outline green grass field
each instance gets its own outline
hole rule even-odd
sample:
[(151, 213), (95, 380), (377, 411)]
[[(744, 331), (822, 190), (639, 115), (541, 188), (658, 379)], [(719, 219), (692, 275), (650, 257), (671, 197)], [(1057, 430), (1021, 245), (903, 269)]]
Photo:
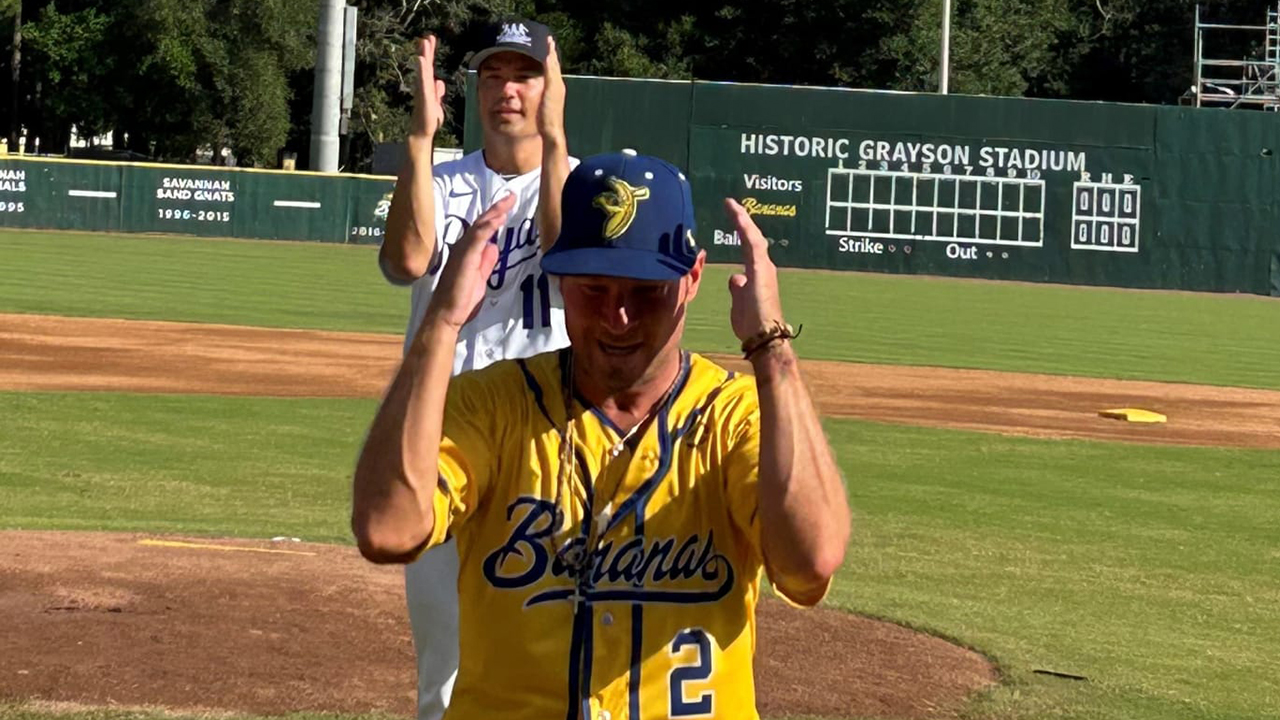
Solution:
[[(1010, 674), (1010, 683), (974, 709), (975, 718), (1260, 718), (1280, 707), (1280, 584), (1274, 572), (1280, 529), (1275, 523), (1280, 453), (1037, 440), (833, 420), (827, 427), (846, 474), (857, 519), (847, 564), (829, 598), (837, 606), (896, 620), (953, 637), (994, 656)], [(369, 401), (72, 394), (0, 393), (0, 502), (2, 527), (148, 531), (262, 537), (282, 534), (322, 541), (347, 542), (348, 474), (374, 405)], [(1086, 675), (1092, 682), (1076, 683), (1032, 675), (1041, 668)], [(30, 453), (53, 437), (77, 438), (55, 456)]]
[[(1280, 485), (1280, 452), (1037, 440), (839, 420), (826, 423), (849, 484), (856, 526), (847, 561), (829, 600), (835, 605), (936, 632), (992, 655), (1007, 674), (1005, 684), (971, 704), (967, 717), (997, 720), (1063, 718), (1131, 720), (1280, 718)], [(283, 534), (345, 543), (349, 471), (373, 408), (373, 401), (0, 392), (0, 528), (129, 530), (260, 537)], [(787, 273), (788, 313), (807, 323), (803, 352), (833, 358), (1280, 387), (1280, 303), (1270, 299), (1120, 291), (821, 273)], [(398, 332), (408, 297), (380, 281), (370, 248), (152, 238), (0, 233), (0, 312), (36, 312)], [(727, 270), (716, 268), (691, 320), (691, 344), (701, 349), (729, 348), (721, 286)], [(53, 713), (16, 704), (0, 704), (0, 719), (45, 720)], [(78, 720), (119, 720), (129, 713), (88, 710)], [(1034, 674), (1038, 668), (1085, 675), (1077, 682)]]
[[(1101, 377), (1161, 380), (1280, 389), (1275, 338), (1280, 337), (1280, 302), (1269, 298), (1068, 287), (863, 274), (784, 271), (782, 281), (789, 320), (806, 325), (798, 346), (805, 357), (864, 362), (982, 368)], [(0, 311), (143, 319), (157, 319), (353, 331), (402, 333), (407, 314), (408, 291), (387, 285), (376, 268), (376, 250), (370, 247), (179, 238), (0, 231)], [(712, 267), (689, 319), (688, 345), (703, 351), (731, 351), (737, 348), (727, 324), (727, 267)]]

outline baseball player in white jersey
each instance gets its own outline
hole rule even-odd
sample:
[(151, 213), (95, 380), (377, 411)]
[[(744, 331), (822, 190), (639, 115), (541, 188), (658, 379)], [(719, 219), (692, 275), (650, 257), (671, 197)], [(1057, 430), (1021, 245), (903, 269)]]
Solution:
[[(405, 352), (419, 327), (450, 251), (483, 210), (508, 194), (515, 196), (514, 208), (492, 239), (499, 256), (477, 311), (457, 338), (453, 374), (479, 369), (500, 360), (526, 357), (567, 346), (559, 288), (540, 269), (541, 254), (556, 234), (540, 231), (546, 219), (536, 216), (540, 186), (546, 181), (561, 184), (576, 161), (566, 155), (563, 125), (564, 89), (554, 48), (547, 26), (525, 20), (504, 21), (491, 29), (492, 44), (471, 56), (470, 67), (478, 73), (478, 106), (483, 132), (483, 150), (432, 167), (433, 138), (442, 121), (443, 83), (434, 78), (435, 37), (427, 37), (420, 46), (417, 88), (406, 162), (396, 184), (379, 261), (385, 277), (395, 284), (412, 284), (411, 311), (405, 338)], [(427, 553), (406, 568), (406, 597), (418, 666), (418, 720), (439, 720), (449, 702), (459, 663), (458, 610), (458, 556), (452, 541)]]

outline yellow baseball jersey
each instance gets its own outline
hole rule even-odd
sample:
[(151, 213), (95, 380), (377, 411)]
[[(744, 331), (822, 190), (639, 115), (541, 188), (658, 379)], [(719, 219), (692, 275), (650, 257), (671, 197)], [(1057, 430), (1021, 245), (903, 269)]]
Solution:
[[(752, 663), (756, 634), (754, 618), (763, 564), (758, 516), (759, 408), (754, 379), (729, 372), (701, 356), (684, 354), (677, 382), (648, 425), (628, 441), (608, 419), (581, 399), (565, 399), (567, 353), (556, 352), (502, 363), (451, 380), (439, 463), (440, 483), (434, 502), (436, 520), (429, 546), (456, 537), (460, 556), (460, 669), (446, 720), (539, 719), (756, 718)], [(573, 473), (562, 473), (561, 458), (570, 456)]]

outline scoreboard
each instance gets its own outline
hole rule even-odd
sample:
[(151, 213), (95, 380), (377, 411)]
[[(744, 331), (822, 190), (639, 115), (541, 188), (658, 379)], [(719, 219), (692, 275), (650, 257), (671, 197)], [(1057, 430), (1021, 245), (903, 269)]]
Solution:
[(1044, 241), (1044, 181), (1039, 179), (968, 176), (837, 168), (828, 170), (826, 210), (826, 234), (831, 235), (989, 245), (1042, 246)]
[(1138, 253), (1140, 244), (1140, 227), (1141, 185), (1119, 185), (1110, 183), (1076, 182), (1073, 187), (1073, 207), (1071, 245), (1072, 250), (1094, 250)]

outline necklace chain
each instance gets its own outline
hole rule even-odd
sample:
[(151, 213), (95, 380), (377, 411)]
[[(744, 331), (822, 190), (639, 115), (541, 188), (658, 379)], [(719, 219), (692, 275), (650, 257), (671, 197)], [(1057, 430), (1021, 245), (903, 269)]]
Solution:
[[(573, 354), (568, 350), (563, 357), (567, 356), (566, 365), (562, 372), (562, 391), (565, 425), (560, 434), (560, 466), (558, 470), (555, 504), (557, 514), (561, 511), (561, 499), (566, 490), (570, 496), (578, 496), (587, 515), (594, 510), (595, 488), (585, 488), (589, 478), (583, 478), (581, 489), (575, 481), (575, 456), (576, 424), (573, 418)], [(615, 497), (626, 481), (625, 468), (600, 513), (594, 515), (578, 535), (583, 544), (575, 550), (576, 540), (566, 543), (558, 554), (580, 586), (586, 581), (592, 555), (607, 528), (612, 515)], [(647, 429), (658, 410), (668, 401), (680, 377), (679, 371), (665, 392), (649, 409), (642, 418), (621, 436), (618, 442), (611, 447), (608, 458), (596, 474), (597, 479), (604, 479), (614, 460), (622, 454), (630, 440), (643, 429)], [(570, 504), (556, 523), (557, 528), (572, 529), (573, 521)], [(557, 533), (552, 533), (550, 540), (554, 545)], [(566, 520), (569, 524), (568, 528), (563, 528)]]

